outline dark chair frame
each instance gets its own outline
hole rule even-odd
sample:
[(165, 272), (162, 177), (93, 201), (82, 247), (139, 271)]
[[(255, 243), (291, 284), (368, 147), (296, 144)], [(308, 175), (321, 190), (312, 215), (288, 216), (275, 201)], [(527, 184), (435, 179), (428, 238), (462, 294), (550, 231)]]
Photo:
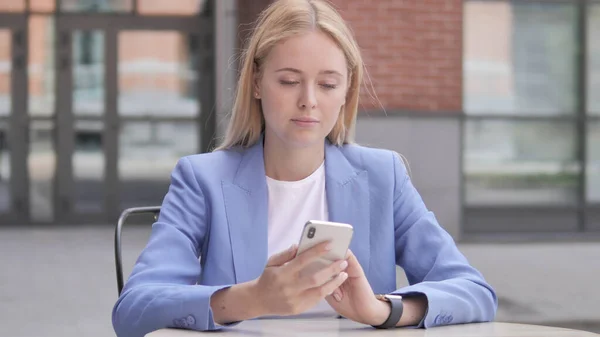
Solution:
[(146, 207), (138, 207), (125, 209), (121, 214), (117, 222), (115, 230), (114, 243), (115, 263), (117, 283), (118, 291), (118, 295), (120, 295), (124, 286), (122, 263), (121, 238), (122, 228), (124, 224), (128, 217), (132, 215), (147, 214), (154, 214), (154, 220), (156, 221), (160, 212), (161, 206), (148, 206)]

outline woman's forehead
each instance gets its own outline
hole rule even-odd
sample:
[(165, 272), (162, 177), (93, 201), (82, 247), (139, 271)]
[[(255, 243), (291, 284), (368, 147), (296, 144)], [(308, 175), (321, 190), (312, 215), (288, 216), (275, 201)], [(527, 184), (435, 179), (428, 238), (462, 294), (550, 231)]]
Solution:
[(319, 32), (313, 32), (291, 37), (280, 43), (276, 44), (267, 57), (267, 66), (272, 71), (280, 71), (284, 68), (291, 72), (329, 74), (334, 75), (337, 73), (344, 75), (347, 73), (347, 64), (345, 56), (343, 52), (339, 47), (331, 38), (324, 34)]

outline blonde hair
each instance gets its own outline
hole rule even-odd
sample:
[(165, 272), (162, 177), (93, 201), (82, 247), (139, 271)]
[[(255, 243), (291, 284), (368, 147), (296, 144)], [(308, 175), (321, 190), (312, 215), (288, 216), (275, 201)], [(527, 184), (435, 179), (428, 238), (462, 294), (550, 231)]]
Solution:
[(360, 88), (362, 82), (364, 65), (359, 48), (349, 28), (339, 14), (330, 4), (323, 0), (279, 0), (274, 2), (260, 14), (252, 34), (242, 55), (242, 66), (232, 110), (232, 114), (224, 140), (217, 150), (226, 149), (237, 146), (248, 147), (253, 145), (259, 140), (264, 128), (264, 119), (259, 100), (253, 98), (254, 84), (254, 78), (260, 78), (263, 64), (269, 53), (275, 45), (283, 40), (302, 33), (317, 30), (326, 34), (338, 45), (345, 55), (348, 69), (348, 78), (349, 84), (345, 103), (342, 107), (337, 122), (327, 137), (331, 143), (340, 146), (344, 144), (351, 143), (357, 116)]

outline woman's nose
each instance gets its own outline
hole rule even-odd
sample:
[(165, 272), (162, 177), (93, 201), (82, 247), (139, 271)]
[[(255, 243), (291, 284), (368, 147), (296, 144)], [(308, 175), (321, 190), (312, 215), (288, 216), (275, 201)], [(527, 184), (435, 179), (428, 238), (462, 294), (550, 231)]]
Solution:
[(304, 88), (301, 96), (299, 102), (299, 107), (303, 109), (307, 108), (311, 109), (315, 108), (317, 104), (315, 91), (313, 87), (309, 85)]

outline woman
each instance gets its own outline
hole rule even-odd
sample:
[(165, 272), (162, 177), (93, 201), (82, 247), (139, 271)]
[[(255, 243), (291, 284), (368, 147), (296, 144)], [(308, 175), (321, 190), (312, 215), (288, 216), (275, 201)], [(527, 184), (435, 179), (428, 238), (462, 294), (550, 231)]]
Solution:
[[(275, 2), (261, 14), (245, 53), (230, 125), (223, 144), (214, 152), (181, 158), (172, 174), (172, 182), (146, 248), (141, 254), (113, 310), (113, 324), (118, 336), (141, 336), (156, 329), (174, 327), (202, 330), (215, 330), (249, 319), (268, 316), (336, 315), (379, 328), (402, 326), (430, 327), (447, 324), (489, 321), (495, 317), (497, 299), (493, 290), (457, 249), (452, 239), (438, 224), (433, 214), (427, 210), (399, 157), (390, 151), (367, 148), (351, 144), (351, 135), (356, 118), (363, 64), (358, 47), (350, 31), (336, 11), (322, 0), (281, 0)], [(306, 220), (327, 220), (351, 224), (355, 229), (347, 260), (336, 262), (311, 276), (298, 277), (301, 268), (325, 253), (328, 247), (322, 244), (297, 256), (295, 247)], [(396, 290), (395, 265), (404, 268), (411, 286)]]

